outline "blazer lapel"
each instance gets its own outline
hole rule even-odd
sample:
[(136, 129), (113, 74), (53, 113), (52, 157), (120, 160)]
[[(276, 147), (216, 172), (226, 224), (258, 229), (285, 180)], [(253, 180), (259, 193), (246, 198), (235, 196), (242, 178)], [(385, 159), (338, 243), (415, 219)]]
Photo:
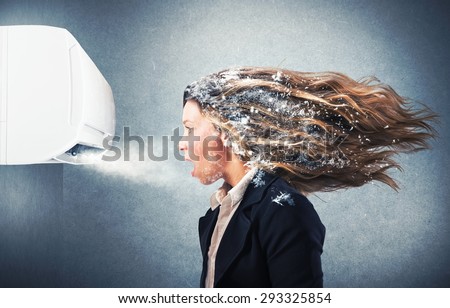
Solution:
[(260, 201), (265, 191), (276, 178), (276, 177), (263, 171), (262, 181), (263, 185), (256, 185), (252, 182), (250, 183), (236, 212), (229, 223), (221, 240), (218, 250), (216, 260), (214, 286), (216, 286), (227, 270), (243, 249), (245, 245), (247, 237), (251, 227), (251, 222), (250, 218), (252, 206)]
[(205, 215), (199, 219), (199, 224), (198, 228), (199, 232), (200, 245), (203, 259), (202, 273), (201, 275), (200, 286), (203, 287), (205, 282), (207, 268), (208, 256), (207, 256), (211, 238), (217, 219), (219, 211), (219, 206), (213, 212), (210, 208)]

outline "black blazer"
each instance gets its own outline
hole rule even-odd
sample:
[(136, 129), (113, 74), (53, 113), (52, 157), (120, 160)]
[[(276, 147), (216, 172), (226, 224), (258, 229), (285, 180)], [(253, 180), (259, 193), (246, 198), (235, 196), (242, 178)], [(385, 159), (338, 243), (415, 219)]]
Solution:
[[(325, 229), (312, 205), (306, 197), (302, 195), (281, 178), (266, 172), (258, 171), (264, 173), (260, 181), (252, 181), (248, 187), (239, 206), (228, 225), (219, 246), (216, 259), (214, 287), (323, 287), (323, 276), (320, 258), (324, 241)], [(208, 258), (208, 250), (220, 207), (217, 207), (213, 212), (210, 208), (199, 221), (200, 244), (203, 257), (203, 268), (201, 277), (200, 286), (204, 288)]]

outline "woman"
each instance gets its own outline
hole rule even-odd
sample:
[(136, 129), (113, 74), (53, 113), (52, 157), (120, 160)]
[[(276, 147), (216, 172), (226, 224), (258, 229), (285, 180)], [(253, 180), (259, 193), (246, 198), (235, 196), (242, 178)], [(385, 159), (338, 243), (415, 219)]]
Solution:
[(211, 198), (211, 207), (199, 222), (200, 243), (203, 255), (203, 269), (200, 283), (201, 287), (323, 287), (323, 276), (320, 258), (324, 241), (325, 229), (312, 205), (304, 195), (313, 192), (360, 186), (373, 180), (380, 181), (398, 190), (396, 183), (386, 172), (390, 167), (401, 168), (392, 158), (394, 154), (427, 148), (427, 139), (435, 135), (429, 123), (436, 116), (426, 108), (414, 111), (408, 106), (408, 102), (388, 86), (377, 82), (372, 78), (358, 82), (338, 73), (306, 73), (272, 68), (242, 67), (209, 75), (189, 85), (184, 94), (183, 120), (185, 135), (179, 146), (185, 154), (185, 160), (194, 163), (192, 175), (207, 185), (224, 178), (224, 184)]

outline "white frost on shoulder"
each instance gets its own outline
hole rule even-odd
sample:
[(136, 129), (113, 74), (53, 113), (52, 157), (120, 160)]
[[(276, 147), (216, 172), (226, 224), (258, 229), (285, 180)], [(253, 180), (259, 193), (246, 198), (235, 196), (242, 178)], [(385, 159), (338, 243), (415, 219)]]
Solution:
[(261, 187), (265, 185), (265, 181), (262, 179), (264, 175), (264, 171), (259, 169), (253, 178), (251, 183), (253, 184), (255, 188)]
[(292, 198), (290, 193), (284, 192), (280, 192), (276, 197), (272, 199), (272, 202), (280, 205), (283, 206), (286, 204), (293, 206), (295, 205), (294, 201)]

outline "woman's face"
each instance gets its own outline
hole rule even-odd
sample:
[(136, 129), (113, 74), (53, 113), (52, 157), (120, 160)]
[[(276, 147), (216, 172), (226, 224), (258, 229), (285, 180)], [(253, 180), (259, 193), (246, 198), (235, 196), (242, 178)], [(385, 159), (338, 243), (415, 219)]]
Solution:
[(202, 114), (199, 104), (194, 100), (188, 100), (184, 106), (182, 119), (184, 127), (184, 133), (183, 138), (179, 144), (179, 150), (184, 152), (185, 161), (192, 162), (194, 166), (191, 175), (199, 179), (201, 183), (207, 185), (213, 183), (219, 179), (223, 178), (223, 174), (226, 162), (226, 150), (220, 137), (220, 133), (215, 128), (211, 122)]

